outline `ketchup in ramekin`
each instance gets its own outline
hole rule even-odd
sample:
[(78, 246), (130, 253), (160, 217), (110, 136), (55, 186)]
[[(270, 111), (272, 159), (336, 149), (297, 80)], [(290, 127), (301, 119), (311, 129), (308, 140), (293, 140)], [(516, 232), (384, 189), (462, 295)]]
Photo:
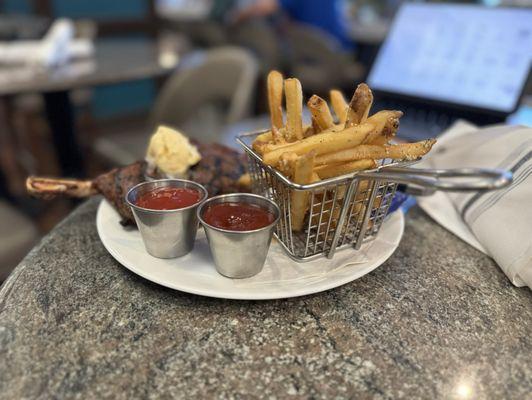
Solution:
[(217, 271), (224, 276), (235, 279), (248, 278), (255, 275), (261, 271), (265, 263), (273, 234), (280, 217), (281, 212), (276, 203), (265, 197), (253, 194), (243, 193), (221, 195), (208, 199), (199, 206), (197, 212), (198, 218), (204, 228), (205, 232)]
[(235, 231), (249, 231), (263, 228), (274, 223), (275, 217), (273, 213), (257, 205), (243, 202), (225, 202), (207, 206), (203, 214), (203, 220), (208, 224), (217, 228)]
[(159, 187), (139, 195), (135, 203), (139, 207), (154, 210), (174, 210), (189, 207), (199, 202), (203, 195), (197, 190), (191, 188), (181, 187)]
[(138, 227), (147, 252), (152, 256), (165, 259), (179, 257), (186, 255), (193, 249), (198, 226), (197, 208), (206, 200), (208, 193), (202, 185), (191, 181), (180, 179), (162, 179), (143, 182), (131, 188), (126, 195), (125, 200), (130, 207)]

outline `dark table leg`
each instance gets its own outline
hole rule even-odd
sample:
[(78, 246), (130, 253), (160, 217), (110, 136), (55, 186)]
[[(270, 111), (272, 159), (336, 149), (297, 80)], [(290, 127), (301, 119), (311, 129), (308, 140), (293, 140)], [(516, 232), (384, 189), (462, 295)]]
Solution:
[(4, 175), (0, 169), (0, 199), (3, 198), (8, 198), (8, 200), (11, 196), (8, 190), (7, 183), (7, 182)]
[(12, 98), (7, 96), (0, 98), (0, 197), (21, 196), (24, 192), (24, 181), (25, 175), (18, 162), (18, 144), (12, 117)]
[(85, 173), (83, 156), (77, 138), (75, 128), (74, 109), (68, 91), (61, 91), (57, 92), (44, 93), (45, 108), (46, 114), (52, 134), (53, 141), (57, 154), (58, 159), (63, 175), (67, 177), (84, 177)]

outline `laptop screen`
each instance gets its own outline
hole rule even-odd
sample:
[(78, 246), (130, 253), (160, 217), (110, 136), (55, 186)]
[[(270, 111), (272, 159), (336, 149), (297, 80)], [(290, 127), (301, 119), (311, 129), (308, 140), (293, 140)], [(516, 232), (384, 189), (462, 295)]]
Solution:
[(503, 112), (511, 112), (516, 106), (529, 72), (532, 58), (532, 9), (502, 9), (448, 4), (444, 5), (411, 3), (403, 5), (398, 12), (392, 27), (380, 50), (367, 81), (372, 89)]

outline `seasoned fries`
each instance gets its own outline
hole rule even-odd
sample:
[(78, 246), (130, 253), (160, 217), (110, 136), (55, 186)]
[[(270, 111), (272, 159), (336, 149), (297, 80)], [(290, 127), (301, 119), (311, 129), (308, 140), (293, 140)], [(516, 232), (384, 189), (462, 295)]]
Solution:
[(384, 110), (378, 112), (367, 119), (368, 123), (374, 124), (375, 128), (374, 133), (370, 136), (366, 142), (367, 143), (379, 145), (383, 145), (389, 142), (395, 135), (399, 126), (399, 120), (403, 114), (401, 111), (394, 111)]
[[(300, 191), (294, 190), (291, 195), (291, 214), (292, 230), (297, 231), (295, 232), (302, 230), (304, 222), (305, 215), (309, 206), (308, 202), (309, 192), (307, 191)], [(295, 163), (293, 177), (294, 183), (305, 184), (311, 183), (313, 179), (313, 171), (315, 155), (315, 151), (299, 156)]]
[(345, 126), (348, 127), (363, 123), (367, 119), (371, 106), (373, 102), (373, 95), (369, 87), (364, 83), (358, 85), (349, 105), (347, 115)]
[(272, 126), (271, 135), (274, 143), (277, 144), (282, 144), (286, 143), (286, 141), (284, 135), (283, 136), (281, 129), (283, 128), (279, 128)]
[(253, 145), (260, 143), (267, 143), (271, 141), (273, 137), (272, 134), (271, 130), (269, 131), (267, 131), (261, 134), (256, 137), (253, 143)]
[(376, 162), (372, 159), (364, 159), (362, 160), (352, 161), (350, 162), (318, 166), (318, 167), (313, 170), (316, 172), (320, 179), (326, 179), (347, 174), (351, 173), (351, 172), (369, 169), (372, 169), (376, 167)]
[(338, 90), (330, 90), (330, 98), (333, 109), (337, 117), (340, 124), (345, 124), (347, 117), (348, 108), (349, 106), (345, 98), (342, 93)]
[(245, 189), (250, 189), (251, 187), (251, 177), (249, 173), (244, 173), (246, 174), (241, 175), (237, 182), (238, 186)]
[(294, 152), (299, 155), (303, 155), (311, 151), (315, 151), (317, 155), (338, 151), (347, 148), (356, 146), (362, 143), (375, 128), (370, 124), (364, 124), (348, 128), (340, 132), (329, 131), (307, 137), (307, 138), (282, 146), (264, 154), (263, 161), (268, 165), (275, 166), (279, 160), (279, 157), (285, 152)]
[(419, 142), (394, 145), (387, 145), (383, 146), (375, 145), (361, 145), (336, 152), (327, 154), (317, 157), (316, 162), (318, 166), (323, 165), (346, 162), (354, 160), (375, 159), (382, 159), (386, 158), (404, 160), (415, 160), (429, 152), (436, 141), (432, 139)]
[(296, 162), (299, 157), (295, 152), (284, 152), (280, 157), (279, 162), (277, 167), (286, 177), (293, 178), (294, 171)]
[(288, 142), (292, 142), (303, 139), (302, 112), (302, 106), (303, 98), (301, 85), (298, 79), (293, 78), (285, 80), (286, 105), (287, 115), (286, 138)]
[(329, 129), (333, 127), (334, 123), (333, 119), (326, 101), (317, 95), (313, 95), (308, 102), (307, 105), (312, 115), (312, 120), (315, 133), (318, 133)]
[[(278, 71), (271, 71), (267, 80), (271, 126), (270, 130), (256, 137), (251, 147), (262, 157), (263, 163), (276, 169), (294, 183), (305, 185), (378, 167), (383, 164), (385, 159), (402, 160), (416, 160), (430, 151), (436, 141), (432, 139), (414, 143), (390, 144), (399, 127), (399, 121), (404, 113), (396, 110), (385, 110), (369, 115), (374, 98), (370, 88), (364, 83), (358, 85), (349, 104), (339, 90), (330, 90), (330, 101), (336, 120), (326, 100), (316, 95), (311, 96), (307, 103), (312, 119), (311, 126), (303, 126), (302, 115), (303, 96), (300, 82), (294, 78), (284, 79)], [(316, 220), (316, 212), (326, 213), (327, 225), (335, 227), (341, 210), (340, 202), (346, 201), (347, 185), (339, 186), (334, 189), (320, 187), (313, 190), (291, 190), (289, 201), (290, 227), (293, 232), (301, 232), (307, 224), (311, 227), (321, 224), (321, 217)], [(362, 179), (358, 184), (356, 193), (352, 195), (353, 207), (350, 212), (351, 218), (369, 212), (368, 207), (380, 206), (383, 200), (375, 197), (373, 205), (364, 204), (365, 199), (369, 199), (367, 192), (370, 181)], [(283, 120), (283, 93), (286, 106), (286, 121)], [(319, 225), (317, 236), (325, 233), (326, 227)], [(330, 198), (334, 192), (334, 200)]]
[(283, 93), (283, 86), (284, 80), (282, 74), (276, 70), (269, 72), (267, 80), (268, 100), (272, 130), (272, 132), (274, 127), (279, 131), (283, 126), (283, 113), (282, 109)]

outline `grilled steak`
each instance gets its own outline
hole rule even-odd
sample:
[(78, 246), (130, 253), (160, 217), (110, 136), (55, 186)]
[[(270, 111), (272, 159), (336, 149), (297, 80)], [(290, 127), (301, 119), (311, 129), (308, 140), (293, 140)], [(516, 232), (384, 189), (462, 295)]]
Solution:
[(197, 144), (199, 152), (202, 156), (201, 161), (190, 169), (189, 174), (189, 179), (205, 186), (208, 192), (210, 197), (222, 194), (238, 192), (242, 190), (237, 183), (238, 179), (246, 172), (246, 164), (244, 155), (223, 145), (217, 144)]
[(130, 188), (145, 180), (146, 161), (139, 161), (125, 167), (120, 168), (116, 168), (106, 173), (99, 176), (94, 180), (94, 184), (97, 189), (114, 207), (118, 211), (122, 218), (121, 224), (125, 225), (133, 223), (134, 219), (130, 208), (125, 201), (125, 197)]
[[(119, 213), (122, 218), (122, 225), (134, 224), (134, 219), (131, 211), (125, 200), (125, 196), (130, 188), (146, 180), (147, 162), (139, 161), (130, 165), (112, 170), (99, 176), (95, 179), (85, 181), (69, 179), (60, 179), (33, 177), (29, 177), (26, 182), (27, 192), (36, 197), (50, 199), (59, 195), (74, 197), (86, 197), (100, 193), (108, 200)], [(245, 173), (245, 159), (243, 155), (225, 146), (217, 144), (196, 144), (202, 156), (201, 161), (190, 169), (188, 179), (192, 180), (205, 186), (210, 196), (241, 191), (237, 182), (241, 175)]]

